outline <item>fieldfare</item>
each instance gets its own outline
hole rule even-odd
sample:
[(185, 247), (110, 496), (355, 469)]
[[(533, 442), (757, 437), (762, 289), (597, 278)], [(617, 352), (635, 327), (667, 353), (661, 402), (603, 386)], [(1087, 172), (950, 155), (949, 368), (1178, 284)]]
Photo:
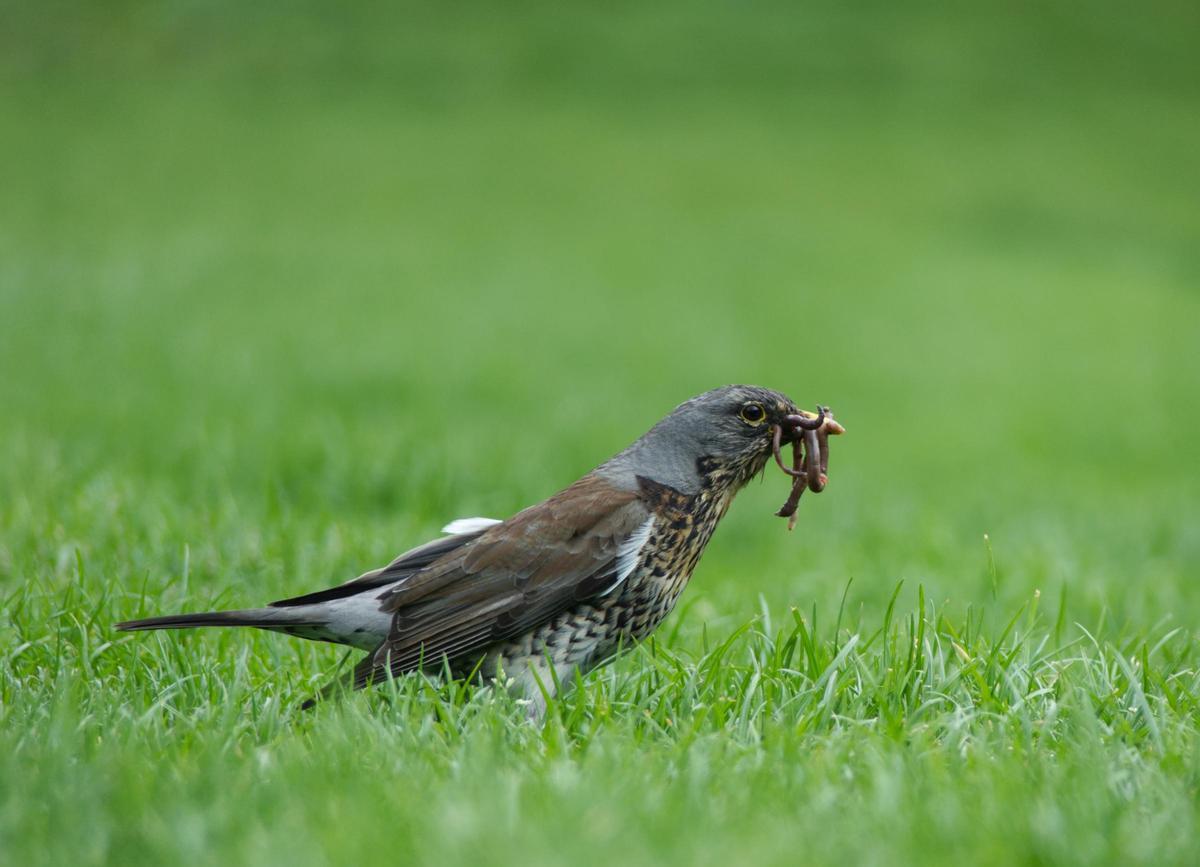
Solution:
[[(772, 457), (792, 478), (792, 493), (778, 513), (792, 521), (802, 491), (825, 487), (829, 436), (844, 431), (823, 406), (816, 414), (801, 411), (783, 393), (738, 384), (709, 391), (680, 405), (631, 445), (556, 495), (503, 521), (483, 518), (457, 519), (443, 528), (447, 535), (402, 554), (389, 564), (341, 585), (251, 609), (164, 616), (118, 623), (119, 631), (223, 625), (255, 627), (366, 650), (348, 682), (353, 689), (418, 670), (494, 678), (503, 674), (529, 702), (531, 716), (539, 717), (557, 684), (571, 683), (575, 671), (586, 672), (650, 634), (672, 610), (714, 530), (736, 494)], [(794, 446), (791, 466), (786, 466), (779, 451), (784, 443)]]

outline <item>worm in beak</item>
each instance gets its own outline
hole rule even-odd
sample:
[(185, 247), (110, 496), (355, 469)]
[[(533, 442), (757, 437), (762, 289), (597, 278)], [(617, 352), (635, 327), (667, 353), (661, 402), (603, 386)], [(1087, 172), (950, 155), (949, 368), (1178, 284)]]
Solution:
[[(788, 498), (777, 512), (778, 516), (788, 518), (788, 530), (794, 529), (798, 504), (805, 488), (819, 494), (828, 482), (828, 436), (843, 434), (845, 429), (834, 420), (832, 414), (827, 407), (819, 406), (817, 415), (811, 418), (809, 414), (792, 414), (784, 417), (783, 424), (772, 425), (772, 449), (774, 458), (780, 469), (792, 478), (792, 487)], [(781, 455), (786, 433), (793, 448), (791, 467), (785, 464)]]

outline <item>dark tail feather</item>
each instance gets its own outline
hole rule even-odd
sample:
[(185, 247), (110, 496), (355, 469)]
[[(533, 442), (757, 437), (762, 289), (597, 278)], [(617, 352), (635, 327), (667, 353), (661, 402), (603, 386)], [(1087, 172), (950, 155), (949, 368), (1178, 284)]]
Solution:
[(207, 612), (160, 616), (122, 622), (114, 626), (119, 631), (132, 631), (219, 626), (252, 627), (275, 629), (303, 624), (305, 620), (284, 609), (246, 609), (242, 610)]
[[(259, 608), (254, 609), (208, 612), (159, 616), (117, 623), (114, 628), (119, 631), (136, 631), (217, 626), (222, 627), (251, 627), (275, 630), (318, 640), (333, 640), (326, 638), (318, 638), (303, 627), (321, 626), (319, 621), (312, 620), (295, 609), (281, 608)], [(338, 678), (324, 687), (313, 697), (303, 702), (300, 709), (309, 710), (318, 703), (344, 691), (361, 688), (352, 675), (348, 678)]]

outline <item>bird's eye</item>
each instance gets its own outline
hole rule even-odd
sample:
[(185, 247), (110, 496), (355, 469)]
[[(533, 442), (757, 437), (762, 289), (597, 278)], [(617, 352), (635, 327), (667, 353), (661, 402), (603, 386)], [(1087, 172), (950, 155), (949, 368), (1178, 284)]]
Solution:
[(765, 409), (759, 403), (748, 403), (741, 408), (740, 412), (740, 416), (742, 420), (750, 424), (755, 425), (759, 424), (765, 419), (766, 415)]

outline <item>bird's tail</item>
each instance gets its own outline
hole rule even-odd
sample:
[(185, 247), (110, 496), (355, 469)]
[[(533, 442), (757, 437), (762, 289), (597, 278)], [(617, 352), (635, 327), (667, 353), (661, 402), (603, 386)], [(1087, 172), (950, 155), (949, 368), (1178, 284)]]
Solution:
[[(293, 607), (272, 607), (169, 615), (126, 621), (115, 624), (114, 628), (119, 631), (139, 631), (204, 627), (249, 627), (271, 630), (306, 639), (348, 645), (353, 648), (373, 649), (382, 638), (364, 628), (349, 629), (358, 621), (351, 620), (348, 626), (343, 622), (341, 631), (330, 628), (328, 613), (319, 604)], [(344, 690), (361, 688), (362, 684), (353, 679), (344, 681), (339, 679), (320, 690), (317, 695), (304, 702), (301, 709), (309, 709), (319, 701)]]
[(286, 631), (291, 628), (312, 623), (310, 619), (295, 609), (267, 608), (248, 609), (159, 616), (116, 623), (114, 628), (120, 631), (135, 631), (219, 626), (230, 627), (253, 627)]

